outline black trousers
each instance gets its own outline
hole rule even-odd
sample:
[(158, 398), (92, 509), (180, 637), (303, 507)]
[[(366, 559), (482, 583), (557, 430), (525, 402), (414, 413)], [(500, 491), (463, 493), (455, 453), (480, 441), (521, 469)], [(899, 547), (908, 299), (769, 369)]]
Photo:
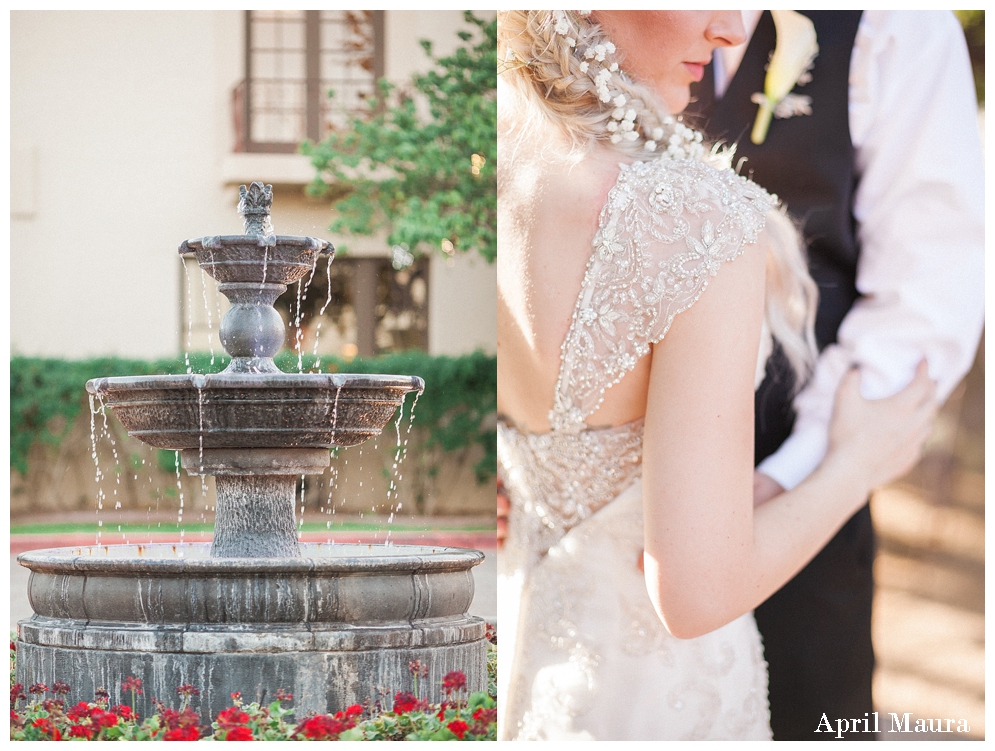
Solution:
[[(803, 570), (754, 612), (764, 643), (765, 656), (769, 666), (771, 721), (775, 740), (837, 740), (835, 733), (815, 732), (824, 713), (835, 730), (837, 719), (872, 718), (871, 684), (874, 662), (871, 634), (871, 617), (875, 542), (869, 507), (865, 505)], [(854, 732), (843, 736), (850, 740), (875, 740), (874, 734)]]

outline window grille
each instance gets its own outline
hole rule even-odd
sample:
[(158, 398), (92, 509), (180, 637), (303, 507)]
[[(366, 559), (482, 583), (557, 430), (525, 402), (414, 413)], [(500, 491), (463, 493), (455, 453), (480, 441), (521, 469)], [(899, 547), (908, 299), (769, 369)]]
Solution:
[(302, 280), (301, 290), (291, 289), (275, 303), (288, 323), (286, 346), (293, 349), (297, 333), (296, 321), (300, 321), (303, 350), (312, 353), (317, 338), (317, 354), (358, 355), (365, 357), (410, 349), (428, 349), (429, 258), (421, 256), (402, 269), (395, 268), (389, 258), (344, 256), (331, 263), (331, 285), (327, 273), (329, 266), (320, 260), (313, 275)]
[[(319, 141), (330, 131), (345, 128), (351, 118), (369, 112), (367, 101), (377, 94), (376, 81), (383, 76), (383, 11), (309, 11), (255, 10), (245, 12), (245, 78), (233, 92), (238, 151), (294, 152), (303, 140)], [(335, 98), (328, 98), (329, 91), (335, 91)]]

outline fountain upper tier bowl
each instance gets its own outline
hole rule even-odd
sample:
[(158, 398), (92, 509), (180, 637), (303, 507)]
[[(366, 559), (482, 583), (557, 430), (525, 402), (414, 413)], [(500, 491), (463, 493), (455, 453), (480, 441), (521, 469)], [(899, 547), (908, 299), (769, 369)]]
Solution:
[(313, 271), (318, 256), (333, 254), (334, 250), (330, 242), (310, 237), (261, 235), (230, 235), (205, 237), (183, 242), (179, 249), (180, 254), (194, 253), (200, 268), (221, 284), (244, 283), (263, 284), (267, 283), (287, 285), (301, 279)]
[(194, 253), (200, 267), (219, 283), (219, 289), (233, 304), (221, 322), (220, 339), (233, 360), (223, 373), (102, 378), (89, 381), (86, 389), (111, 407), (129, 434), (156, 448), (177, 450), (254, 449), (310, 449), (358, 445), (379, 434), (409, 391), (423, 391), (424, 381), (412, 376), (281, 373), (272, 360), (285, 339), (284, 321), (271, 305), (287, 286), (313, 272), (319, 256), (334, 256), (332, 244), (317, 238), (267, 234), (271, 192), (256, 184), (242, 192), (248, 234), (205, 237), (181, 243), (180, 254)]
[(129, 434), (156, 448), (178, 450), (237, 448), (313, 448), (354, 446), (378, 435), (410, 391), (422, 391), (425, 382), (417, 376), (342, 374), (225, 373), (98, 378), (88, 382), (86, 389), (110, 406)]

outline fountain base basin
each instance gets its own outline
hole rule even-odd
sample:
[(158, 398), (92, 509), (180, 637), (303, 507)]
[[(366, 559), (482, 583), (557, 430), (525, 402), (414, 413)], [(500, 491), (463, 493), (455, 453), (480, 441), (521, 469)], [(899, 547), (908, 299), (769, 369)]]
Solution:
[(71, 684), (70, 701), (92, 700), (96, 688), (106, 688), (112, 703), (130, 703), (131, 697), (121, 692), (121, 681), (130, 676), (141, 678), (144, 688), (137, 708), (144, 717), (153, 712), (153, 699), (176, 705), (176, 687), (189, 683), (201, 690), (199, 709), (205, 725), (231, 703), (231, 692), (241, 692), (243, 701), (272, 702), (279, 688), (294, 695), (296, 716), (329, 712), (415, 688), (408, 664), (417, 659), (429, 668), (429, 677), (418, 680), (422, 695), (438, 702), (441, 678), (454, 669), (466, 673), (469, 691), (484, 690), (487, 686), (485, 623), (466, 614), (474, 591), (471, 570), (484, 556), (478, 551), (422, 546), (392, 547), (303, 543), (300, 559), (210, 559), (207, 544), (88, 547), (35, 551), (21, 555), (18, 561), (32, 570), (28, 595), (36, 615), (19, 623), (18, 681), (26, 685), (64, 680)]

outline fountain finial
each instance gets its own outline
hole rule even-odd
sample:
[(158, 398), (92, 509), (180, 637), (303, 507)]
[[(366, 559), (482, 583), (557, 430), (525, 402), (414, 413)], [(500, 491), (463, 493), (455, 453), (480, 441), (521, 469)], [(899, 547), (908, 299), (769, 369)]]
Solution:
[(255, 235), (272, 236), (274, 232), (270, 217), (273, 198), (272, 185), (264, 185), (260, 182), (254, 180), (247, 189), (244, 184), (239, 187), (240, 200), (238, 206), (238, 212), (243, 218), (245, 235)]

